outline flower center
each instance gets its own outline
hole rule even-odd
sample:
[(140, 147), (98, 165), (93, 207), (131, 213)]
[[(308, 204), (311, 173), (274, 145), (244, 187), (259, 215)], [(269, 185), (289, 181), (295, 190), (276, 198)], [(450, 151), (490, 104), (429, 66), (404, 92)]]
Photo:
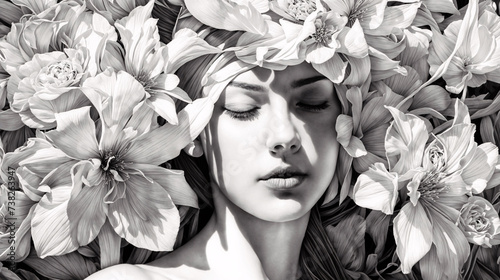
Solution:
[(143, 86), (146, 91), (150, 92), (152, 87), (157, 83), (152, 79), (150, 78), (148, 74), (144, 73), (140, 73), (134, 76), (134, 78)]
[(296, 19), (296, 20), (301, 21), (305, 20), (310, 14), (316, 10), (316, 5), (315, 1), (309, 0), (289, 0), (288, 2), (287, 13)]
[(444, 150), (441, 148), (437, 146), (433, 145), (433, 146), (429, 148), (429, 159), (433, 166), (434, 166), (435, 170), (441, 170), (445, 167), (446, 161), (444, 154)]
[(109, 150), (101, 153), (101, 168), (106, 175), (106, 181), (115, 180), (120, 181), (124, 181), (123, 176), (125, 175), (124, 170), (126, 166), (125, 161), (121, 159), (119, 155), (117, 155)]
[(429, 172), (420, 183), (418, 190), (420, 193), (421, 197), (434, 201), (439, 198), (440, 194), (448, 192), (450, 187), (441, 183), (443, 174), (439, 172)]
[(75, 81), (79, 73), (78, 69), (68, 60), (64, 60), (57, 62), (53, 63), (41, 70), (38, 76), (38, 83), (43, 86), (52, 84), (58, 87), (71, 86)]
[(468, 225), (472, 228), (479, 232), (486, 231), (489, 229), (490, 225), (489, 220), (485, 217), (485, 213), (479, 209), (472, 209), (469, 214)]
[(348, 22), (349, 26), (352, 26), (356, 20), (357, 18), (360, 22), (363, 21), (364, 14), (368, 10), (367, 8), (363, 9), (361, 9), (361, 5), (366, 1), (364, 0), (358, 0), (357, 2), (356, 0), (354, 7), (350, 12), (348, 16)]
[(316, 32), (310, 36), (318, 43), (325, 45), (329, 45), (332, 41), (332, 36), (336, 30), (332, 25), (326, 25), (325, 22), (320, 19), (316, 19), (315, 22)]

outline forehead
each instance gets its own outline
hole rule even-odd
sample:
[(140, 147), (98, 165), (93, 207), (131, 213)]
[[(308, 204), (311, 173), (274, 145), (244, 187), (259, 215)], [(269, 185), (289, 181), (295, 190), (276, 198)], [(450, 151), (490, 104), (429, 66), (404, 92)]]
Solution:
[(288, 67), (283, 70), (272, 70), (260, 67), (256, 67), (248, 71), (244, 72), (237, 76), (232, 80), (235, 82), (239, 82), (271, 86), (289, 87), (294, 84), (295, 81), (306, 79), (310, 77), (314, 77), (321, 76), (309, 63), (303, 63), (298, 65)]

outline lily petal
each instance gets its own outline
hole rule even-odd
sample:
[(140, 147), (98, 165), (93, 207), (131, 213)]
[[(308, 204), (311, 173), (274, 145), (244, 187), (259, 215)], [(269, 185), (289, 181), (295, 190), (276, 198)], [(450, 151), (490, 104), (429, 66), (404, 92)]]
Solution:
[(428, 218), (424, 209), (419, 202), (415, 207), (412, 203), (408, 203), (402, 207), (401, 210), (394, 220), (394, 236), (397, 247), (396, 250), (398, 256), (401, 261), (401, 269), (403, 273), (407, 274), (411, 272), (412, 267), (428, 253), (431, 247), (433, 241), (432, 234), (433, 228), (431, 223)]
[(387, 171), (385, 166), (381, 163), (377, 162), (370, 169), (359, 176), (353, 189), (352, 198), (356, 204), (362, 207), (380, 211), (388, 215), (392, 215), (398, 196), (398, 177), (397, 173)]
[(332, 58), (321, 64), (312, 63), (314, 69), (328, 78), (334, 83), (339, 83), (343, 81), (345, 76), (347, 66), (347, 62), (343, 61), (338, 54), (334, 54)]
[(240, 30), (263, 35), (267, 32), (267, 25), (264, 18), (258, 10), (249, 2), (240, 4), (235, 1), (229, 0), (209, 0), (210, 4), (200, 5), (196, 0), (184, 0), (185, 5), (191, 14), (198, 20), (207, 25), (215, 28), (229, 30), (233, 31)]
[[(75, 159), (86, 159), (94, 157), (98, 154), (98, 147), (94, 122), (90, 117), (90, 107), (85, 107), (62, 113), (56, 113), (55, 115), (58, 125), (56, 130), (53, 130), (46, 133), (47, 138), (51, 140), (55, 145), (67, 155)], [(80, 143), (77, 145), (74, 143)]]
[(477, 194), (482, 192), (486, 187), (488, 181), (493, 174), (498, 158), (498, 147), (491, 143), (484, 143), (479, 146), (475, 150), (474, 154), (471, 160), (465, 166), (462, 173), (462, 177), (465, 182), (472, 187), (472, 191)]
[(121, 238), (114, 231), (112, 227), (109, 223), (109, 221), (106, 221), (99, 231), (98, 238), (100, 250), (100, 255), (101, 269), (114, 265), (118, 264), (120, 261)]
[(80, 247), (88, 244), (96, 238), (106, 219), (106, 215), (108, 211), (108, 206), (104, 203), (103, 199), (106, 195), (107, 189), (104, 185), (97, 185), (91, 187), (85, 186), (79, 190), (74, 188), (68, 203), (67, 211), (68, 219), (71, 221), (70, 226), (70, 230), (71, 238), (77, 242)]
[(35, 248), (40, 257), (44, 258), (48, 256), (63, 255), (71, 252), (75, 250), (79, 247), (77, 242), (70, 235), (70, 221), (67, 212), (68, 201), (71, 194), (71, 186), (60, 186), (47, 193), (40, 201), (34, 211), (34, 215), (31, 224), (31, 230)]
[(404, 114), (395, 108), (386, 106), (387, 108), (393, 116), (394, 120), (390, 127), (388, 128), (386, 136), (386, 145), (387, 157), (391, 166), (390, 170), (402, 174), (406, 173), (408, 170), (421, 166), (423, 154), (428, 137), (428, 132), (424, 121), (416, 116), (409, 114)]
[(177, 114), (174, 100), (166, 94), (159, 92), (157, 92), (146, 101), (146, 103), (149, 106), (162, 117), (171, 125), (177, 125), (178, 123)]
[(210, 98), (200, 98), (189, 104), (178, 114), (179, 123), (176, 125), (167, 124), (154, 130), (149, 133), (139, 137), (131, 144), (130, 148), (123, 157), (137, 163), (148, 163), (154, 165), (158, 165), (177, 156), (184, 147), (190, 142), (197, 137), (208, 122), (211, 116), (213, 108), (213, 104)]
[(165, 189), (170, 196), (173, 202), (177, 205), (182, 205), (191, 207), (198, 208), (198, 197), (186, 181), (184, 175), (184, 171), (180, 170), (176, 170), (168, 169), (162, 167), (145, 164), (134, 164), (129, 167), (134, 168), (142, 171), (144, 175), (152, 179)]
[(116, 233), (134, 246), (155, 251), (168, 251), (172, 250), (177, 236), (180, 222), (179, 212), (172, 202), (167, 192), (156, 182), (151, 182), (140, 176), (132, 175), (127, 182), (126, 199), (121, 199), (109, 205), (109, 211), (108, 218)]

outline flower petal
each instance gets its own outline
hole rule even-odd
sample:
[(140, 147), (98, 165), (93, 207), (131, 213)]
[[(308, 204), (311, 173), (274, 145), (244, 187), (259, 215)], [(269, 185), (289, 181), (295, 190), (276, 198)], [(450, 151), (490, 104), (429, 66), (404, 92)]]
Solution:
[(162, 167), (145, 164), (134, 164), (129, 167), (134, 168), (142, 171), (144, 175), (152, 179), (165, 189), (170, 196), (175, 205), (179, 205), (190, 206), (188, 207), (198, 208), (198, 197), (186, 181), (184, 175), (184, 171), (180, 170), (176, 170), (168, 169)]
[(173, 125), (177, 125), (178, 123), (177, 114), (174, 100), (169, 96), (165, 93), (157, 92), (146, 101), (147, 104), (170, 124)]
[(401, 261), (401, 269), (403, 273), (407, 274), (411, 272), (412, 267), (428, 253), (431, 247), (433, 241), (432, 234), (433, 228), (431, 223), (428, 218), (424, 209), (419, 202), (415, 207), (410, 203), (408, 203), (402, 207), (401, 210), (394, 220), (394, 236), (397, 247), (396, 250), (398, 256)]
[(67, 212), (68, 201), (72, 190), (71, 186), (59, 186), (43, 197), (37, 205), (35, 209), (31, 225), (31, 229), (34, 245), (38, 254), (42, 259), (48, 256), (63, 255), (69, 253), (75, 250), (79, 247), (77, 241), (70, 236), (70, 221)]
[(312, 63), (314, 69), (331, 80), (334, 83), (341, 83), (344, 79), (347, 66), (347, 62), (343, 61), (337, 53), (332, 58), (321, 64)]
[(211, 27), (233, 31), (240, 30), (263, 35), (267, 32), (267, 25), (261, 13), (249, 2), (243, 3), (243, 1), (238, 1), (240, 4), (235, 1), (213, 0), (207, 1), (204, 6), (194, 0), (183, 0), (187, 8), (192, 15), (201, 22)]
[(107, 220), (99, 231), (98, 237), (100, 252), (100, 256), (99, 254), (100, 259), (101, 269), (120, 263), (120, 256), (121, 238), (116, 234), (111, 226)]
[(487, 182), (491, 177), (495, 169), (498, 159), (498, 147), (491, 143), (483, 143), (475, 149), (474, 154), (472, 158), (466, 165), (463, 170), (461, 175), (463, 179), (468, 185), (472, 186), (473, 193), (480, 193), (486, 188)]
[(83, 279), (87, 277), (91, 274), (97, 271), (97, 268), (93, 261), (85, 258), (77, 252), (74, 252), (60, 256), (48, 257), (43, 259), (33, 256), (28, 257), (24, 262), (25, 263), (39, 273), (46, 277), (54, 279)]
[(166, 124), (148, 133), (138, 137), (131, 145), (129, 149), (124, 156), (125, 159), (138, 163), (148, 163), (154, 165), (158, 165), (177, 156), (184, 147), (195, 138), (196, 138), (208, 122), (211, 116), (213, 108), (213, 104), (210, 98), (200, 98), (189, 104), (178, 114), (179, 124), (177, 125)]
[[(68, 202), (67, 216), (70, 222), (70, 232), (72, 239), (76, 241), (80, 247), (88, 244), (96, 238), (106, 219), (106, 215), (108, 211), (108, 207), (103, 200), (108, 189), (103, 185), (90, 186), (85, 186), (80, 189), (74, 189)], [(75, 173), (74, 169), (71, 173)]]
[(400, 111), (392, 107), (386, 106), (386, 107), (393, 116), (394, 120), (388, 130), (385, 138), (386, 142), (387, 157), (391, 166), (390, 170), (402, 174), (406, 173), (408, 170), (421, 166), (423, 154), (428, 137), (428, 132), (424, 121), (416, 116), (409, 114), (404, 114)]
[[(453, 222), (436, 211), (434, 209), (431, 204), (426, 202), (426, 207), (431, 210), (432, 231), (433, 236), (432, 238), (436, 251), (438, 261), (424, 269), (428, 276), (434, 277), (434, 271), (442, 271), (448, 278), (446, 279), (458, 279), (463, 265), (468, 258), (470, 249), (467, 240), (461, 230)], [(442, 211), (444, 210), (446, 214), (458, 219), (459, 212), (448, 207), (442, 207), (438, 209)]]
[(120, 199), (109, 205), (109, 211), (108, 218), (116, 233), (134, 246), (155, 251), (172, 251), (178, 232), (180, 221), (179, 212), (172, 202), (167, 192), (158, 183), (149, 181), (140, 176), (132, 175), (127, 182), (126, 195), (125, 199)]
[(187, 27), (176, 32), (172, 41), (167, 44), (168, 52), (168, 63), (165, 70), (166, 73), (175, 73), (180, 66), (185, 64), (185, 63), (203, 55), (209, 54), (213, 54), (217, 53), (221, 51), (219, 48), (209, 45), (205, 40), (199, 37), (197, 33)]
[(58, 124), (56, 130), (49, 131), (45, 134), (50, 141), (52, 141), (58, 149), (62, 150), (67, 156), (77, 159), (87, 159), (95, 157), (98, 155), (98, 148), (94, 121), (90, 117), (90, 107), (85, 107), (62, 113), (56, 113), (55, 116)]
[(391, 215), (394, 209), (398, 195), (398, 177), (397, 173), (387, 171), (385, 166), (381, 163), (377, 162), (370, 169), (359, 176), (353, 188), (352, 198), (356, 204), (362, 207), (381, 211), (386, 214)]

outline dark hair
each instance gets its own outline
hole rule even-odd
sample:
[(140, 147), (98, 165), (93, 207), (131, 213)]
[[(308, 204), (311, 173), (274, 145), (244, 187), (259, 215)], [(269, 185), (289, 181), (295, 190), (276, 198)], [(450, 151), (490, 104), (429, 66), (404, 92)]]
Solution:
[[(322, 220), (322, 216), (336, 211), (334, 205), (338, 200), (328, 203), (327, 207), (321, 208), (321, 199), (312, 210), (301, 249), (299, 263), (302, 274), (301, 279), (314, 280), (349, 279), (333, 246), (326, 233), (325, 226), (333, 223), (331, 218), (326, 225)], [(169, 162), (172, 168), (184, 170), (187, 182), (198, 196), (200, 209), (189, 208), (181, 221), (181, 233), (179, 245), (184, 244), (196, 234), (207, 222), (213, 211), (213, 203), (211, 195), (208, 168), (205, 157), (193, 158), (183, 152), (178, 157)], [(206, 55), (185, 64), (176, 72), (181, 81), (179, 85), (193, 99), (199, 98), (202, 93), (201, 79), (217, 56), (218, 55)], [(162, 4), (154, 7), (153, 16), (159, 18), (160, 34), (161, 40), (167, 44), (172, 38), (171, 32), (180, 8), (175, 6)], [(238, 32), (215, 29), (202, 25), (200, 29), (205, 29), (206, 35), (205, 40), (214, 47), (222, 44), (226, 47), (234, 46), (242, 33)]]

